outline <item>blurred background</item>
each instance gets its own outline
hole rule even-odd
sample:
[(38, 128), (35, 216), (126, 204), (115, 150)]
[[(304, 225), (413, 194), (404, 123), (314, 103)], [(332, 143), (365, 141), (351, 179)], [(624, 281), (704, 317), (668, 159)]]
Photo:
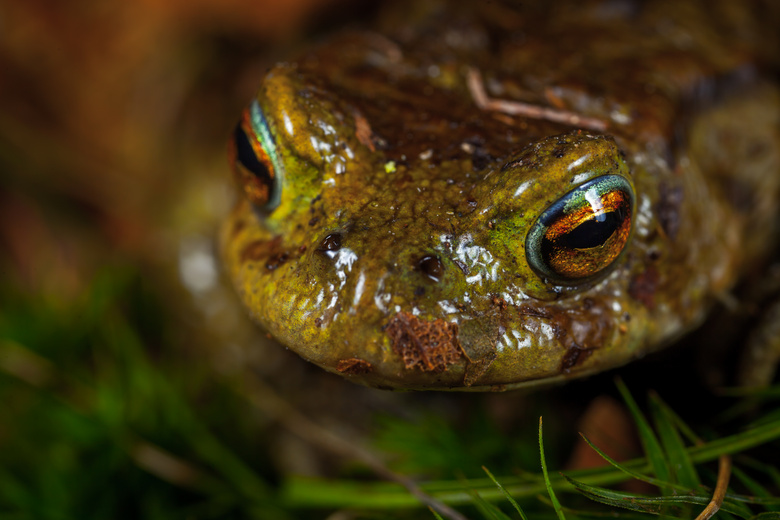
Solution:
[[(17, 271), (19, 283), (50, 287), (50, 292), (73, 291), (90, 267), (69, 232), (67, 239), (57, 226), (92, 224), (100, 234), (101, 249), (120, 251), (125, 255), (148, 255), (149, 241), (176, 198), (205, 170), (212, 176), (224, 171), (223, 144), (237, 112), (258, 84), (271, 55), (299, 40), (302, 33), (322, 26), (349, 7), (331, 0), (253, 1), (144, 1), (132, 3), (80, 0), (70, 2), (36, 1), (28, 2), (3, 2), (0, 6), (0, 43), (2, 110), (3, 240), (9, 269)], [(50, 219), (45, 207), (69, 210), (70, 218)], [(46, 232), (62, 239), (47, 240)]]
[[(577, 429), (609, 431), (605, 441), (618, 459), (639, 455), (638, 441), (609, 376), (539, 394), (474, 395), (396, 394), (357, 387), (313, 368), (276, 345), (243, 316), (215, 261), (213, 244), (219, 220), (232, 203), (224, 145), (237, 117), (269, 65), (335, 27), (361, 24), (373, 14), (368, 3), (343, 0), (71, 0), (0, 0), (0, 515), (4, 518), (434, 518), (425, 508), (395, 511), (395, 506), (419, 503), (406, 492), (348, 484), (388, 478), (387, 469), (429, 480), (485, 477), (482, 464), (503, 475), (538, 470), (537, 418), (544, 413), (551, 466), (581, 468), (593, 463), (579, 446), (572, 448)], [(639, 368), (625, 374), (639, 387), (659, 374)], [(695, 390), (687, 395), (689, 407), (700, 407)]]

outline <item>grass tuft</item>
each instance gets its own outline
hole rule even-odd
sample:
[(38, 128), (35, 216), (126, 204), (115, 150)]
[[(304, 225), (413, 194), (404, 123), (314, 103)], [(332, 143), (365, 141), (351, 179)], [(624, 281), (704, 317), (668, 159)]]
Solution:
[[(285, 473), (273, 464), (272, 443), (280, 427), (257, 422), (246, 410), (246, 402), (196, 359), (190, 358), (159, 296), (134, 269), (115, 265), (96, 277), (77, 298), (64, 302), (50, 296), (19, 292), (11, 285), (0, 286), (0, 426), (0, 515), (4, 518), (83, 519), (100, 518), (321, 518), (331, 511), (344, 510), (356, 518), (443, 518), (439, 512), (429, 512), (405, 486), (371, 477), (369, 469), (347, 466), (349, 472), (309, 478)], [(409, 414), (406, 419), (385, 415), (376, 421), (378, 433), (371, 448), (398, 473), (415, 479), (423, 493), (460, 511), (469, 518), (504, 519), (602, 517), (634, 518), (649, 513), (668, 518), (693, 518), (711, 499), (716, 480), (716, 460), (725, 455), (733, 456), (733, 478), (717, 518), (780, 519), (780, 414), (776, 413), (780, 389), (723, 397), (728, 414), (709, 424), (690, 424), (651, 391), (644, 411), (622, 382), (617, 382), (645, 450), (642, 457), (619, 462), (582, 436), (607, 464), (603, 467), (560, 471), (576, 434), (568, 421), (556, 416), (552, 394), (541, 394), (533, 404), (546, 414), (544, 439), (541, 418), (537, 432), (520, 421), (509, 427), (496, 424), (487, 413), (471, 413), (457, 427), (446, 413)], [(648, 492), (638, 493), (615, 487), (628, 480), (643, 482)], [(717, 427), (727, 433), (714, 435)]]

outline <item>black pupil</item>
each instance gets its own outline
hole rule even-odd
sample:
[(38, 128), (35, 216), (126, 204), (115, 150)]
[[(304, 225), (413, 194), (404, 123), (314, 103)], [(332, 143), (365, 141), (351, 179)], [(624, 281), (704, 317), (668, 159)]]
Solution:
[(241, 163), (243, 167), (254, 175), (268, 186), (272, 186), (272, 179), (269, 171), (266, 165), (259, 160), (248, 138), (240, 123), (236, 127), (234, 133), (234, 138), (236, 149), (237, 161)]
[(586, 249), (600, 246), (604, 244), (620, 226), (625, 218), (623, 209), (618, 210), (597, 215), (594, 219), (586, 221), (575, 228), (570, 232), (558, 238), (555, 242), (555, 246), (571, 249)]

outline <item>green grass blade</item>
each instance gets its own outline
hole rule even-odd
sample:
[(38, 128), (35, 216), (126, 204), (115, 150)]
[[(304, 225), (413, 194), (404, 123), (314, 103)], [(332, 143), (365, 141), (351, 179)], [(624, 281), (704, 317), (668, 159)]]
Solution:
[(650, 405), (656, 428), (659, 434), (661, 442), (672, 471), (676, 476), (676, 482), (690, 489), (696, 489), (701, 485), (701, 481), (678, 431), (673, 423), (673, 415), (666, 404), (653, 392), (650, 397)]
[(727, 422), (754, 410), (764, 402), (780, 398), (780, 384), (764, 388), (750, 388), (742, 387), (722, 389), (718, 392), (722, 395), (734, 397), (739, 399), (736, 403), (719, 414), (718, 418), (719, 422)]
[(741, 466), (746, 466), (765, 475), (774, 487), (780, 488), (780, 468), (761, 462), (754, 460), (756, 459), (745, 457), (740, 457), (739, 461)]
[(489, 470), (484, 466), (481, 467), (488, 476), (495, 484), (498, 488), (504, 495), (518, 513), (522, 520), (528, 520), (524, 512), (517, 502), (514, 499), (499, 482)]
[(734, 454), (771, 441), (780, 438), (780, 419), (775, 421), (757, 426), (733, 435), (716, 439), (702, 445), (691, 447), (689, 451), (691, 459), (694, 463), (710, 461), (715, 460), (723, 454)]
[(542, 417), (540, 417), (539, 424), (539, 441), (541, 465), (546, 488), (552, 502), (555, 511), (559, 519), (560, 520), (565, 520), (561, 505), (556, 496), (551, 483), (550, 480), (547, 468), (543, 442), (543, 432)]
[[(687, 505), (707, 506), (711, 499), (709, 495), (694, 493), (684, 495), (653, 497), (592, 486), (567, 478), (570, 483), (579, 491), (587, 497), (599, 502), (636, 511), (658, 513), (663, 512), (676, 516), (691, 517), (686, 511), (678, 506)], [(725, 500), (720, 509), (733, 514), (739, 517), (747, 519), (751, 517), (751, 513), (740, 505)]]
[(658, 487), (666, 487), (677, 490), (684, 491), (688, 490), (685, 486), (676, 484), (651, 477), (622, 465), (613, 459), (594, 444), (584, 434), (580, 433), (580, 435), (586, 443), (606, 461), (619, 470), (637, 480), (645, 482)]
[[(627, 405), (637, 427), (642, 445), (646, 456), (650, 463), (654, 473), (657, 478), (662, 481), (666, 481), (675, 482), (674, 477), (658, 440), (636, 402), (631, 395), (628, 389), (621, 379), (617, 378), (616, 383), (618, 389)], [(669, 489), (662, 488), (663, 494), (670, 494)]]
[[(770, 492), (762, 485), (738, 467), (732, 467), (732, 473), (741, 484), (756, 497), (760, 499), (773, 499)], [(769, 511), (780, 511), (780, 505), (770, 504), (766, 506)], [(780, 499), (776, 499), (779, 503), (780, 503)]]
[(773, 506), (780, 505), (780, 497), (771, 496), (765, 497), (758, 497), (758, 496), (727, 493), (725, 498), (732, 502), (767, 506)]
[(701, 444), (702, 440), (693, 430), (693, 429), (684, 422), (680, 416), (655, 393), (651, 394), (660, 401), (664, 408), (664, 410), (667, 416), (681, 434), (692, 444)]
[(488, 520), (510, 520), (512, 519), (508, 516), (495, 505), (487, 501), (474, 490), (472, 493), (473, 500), (473, 504), (484, 518)]
[(650, 498), (637, 495), (631, 495), (588, 485), (570, 478), (566, 476), (566, 480), (582, 494), (591, 500), (608, 505), (643, 513), (661, 514), (661, 505), (657, 504), (645, 504), (637, 500), (644, 498)]

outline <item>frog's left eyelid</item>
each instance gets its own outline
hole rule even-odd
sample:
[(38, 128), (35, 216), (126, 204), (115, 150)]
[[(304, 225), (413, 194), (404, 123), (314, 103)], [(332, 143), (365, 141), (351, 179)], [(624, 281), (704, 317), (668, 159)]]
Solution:
[(284, 176), (284, 167), (277, 151), (275, 141), (271, 133), (265, 117), (257, 99), (253, 99), (249, 107), (249, 118), (252, 131), (270, 160), (274, 169), (274, 174), (273, 178), (274, 184), (273, 189), (270, 190), (270, 197), (263, 209), (266, 211), (274, 210), (281, 202), (281, 194)]

